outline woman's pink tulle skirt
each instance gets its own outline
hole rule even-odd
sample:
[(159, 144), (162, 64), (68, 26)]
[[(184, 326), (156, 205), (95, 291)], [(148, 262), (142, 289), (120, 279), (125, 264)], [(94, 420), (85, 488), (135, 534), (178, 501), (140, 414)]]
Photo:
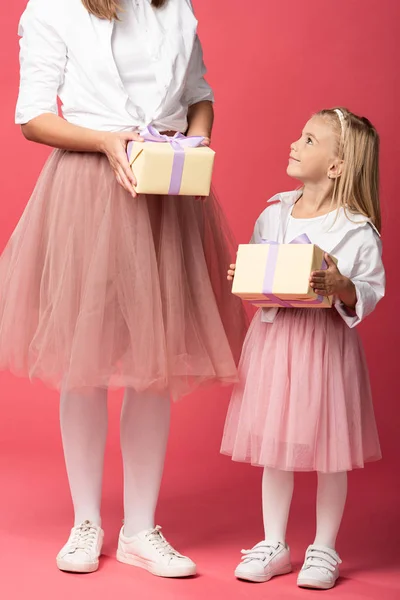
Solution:
[(131, 387), (137, 390), (169, 390), (174, 399), (202, 385), (218, 382), (228, 384), (237, 380), (236, 364), (246, 329), (246, 320), (241, 302), (231, 294), (226, 277), (226, 270), (234, 255), (234, 247), (221, 211), (214, 197), (201, 200), (189, 197), (145, 196), (133, 199), (116, 182), (107, 160), (103, 155), (75, 153), (55, 150), (49, 159), (40, 177), (32, 197), (0, 260), (0, 368), (7, 368), (17, 374), (41, 379), (53, 387), (67, 389), (87, 387)]
[(231, 455), (234, 460), (285, 470), (333, 472), (345, 471), (364, 466), (365, 462), (379, 459), (381, 455), (373, 408), (367, 368), (363, 350), (356, 330), (348, 327), (334, 309), (284, 309), (279, 311), (274, 324), (261, 322), (260, 312), (256, 314), (247, 335), (239, 368), (240, 380), (234, 390), (226, 422), (221, 452)]

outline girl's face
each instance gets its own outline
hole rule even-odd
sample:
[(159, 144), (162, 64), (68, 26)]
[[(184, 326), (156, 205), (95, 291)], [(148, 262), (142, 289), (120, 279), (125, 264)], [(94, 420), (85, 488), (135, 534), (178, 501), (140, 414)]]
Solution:
[(328, 178), (334, 179), (340, 175), (341, 167), (341, 162), (338, 158), (338, 142), (337, 135), (327, 121), (320, 116), (314, 116), (307, 122), (299, 140), (291, 144), (289, 162), (287, 169), (288, 175), (299, 180), (304, 184), (308, 183), (317, 184), (326, 184)]

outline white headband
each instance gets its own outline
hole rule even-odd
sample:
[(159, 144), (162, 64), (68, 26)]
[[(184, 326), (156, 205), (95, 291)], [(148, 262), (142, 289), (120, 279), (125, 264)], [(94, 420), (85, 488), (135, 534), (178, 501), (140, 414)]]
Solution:
[(334, 111), (337, 115), (339, 119), (341, 128), (342, 138), (344, 137), (345, 123), (345, 117), (342, 111), (338, 108), (334, 109)]

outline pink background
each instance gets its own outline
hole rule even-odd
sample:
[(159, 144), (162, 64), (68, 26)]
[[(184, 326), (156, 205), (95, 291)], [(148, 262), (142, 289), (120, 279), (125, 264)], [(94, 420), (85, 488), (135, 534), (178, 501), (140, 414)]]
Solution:
[[(289, 146), (313, 111), (340, 104), (369, 117), (381, 133), (382, 148), (381, 159), (384, 259), (388, 274), (387, 298), (360, 329), (369, 362), (384, 460), (351, 475), (349, 500), (338, 548), (345, 560), (342, 584), (330, 593), (335, 597), (399, 598), (398, 548), (399, 540), (399, 403), (398, 380), (399, 332), (397, 305), (400, 299), (397, 246), (400, 215), (397, 193), (399, 122), (399, 38), (400, 4), (397, 0), (337, 0), (333, 2), (286, 0), (194, 0), (210, 78), (216, 93), (216, 124), (212, 143), (218, 154), (214, 184), (239, 242), (248, 240), (254, 222), (269, 196), (296, 186), (285, 174)], [(305, 597), (310, 593), (296, 589), (294, 575), (258, 587), (234, 581), (232, 571), (238, 561), (240, 548), (253, 545), (262, 538), (259, 484), (262, 470), (233, 463), (218, 452), (230, 390), (217, 389), (189, 397), (174, 406), (172, 429), (158, 518), (172, 542), (199, 562), (201, 577), (188, 582), (159, 580), (106, 559), (98, 575), (84, 578), (57, 573), (53, 560), (71, 524), (71, 510), (59, 436), (57, 395), (43, 386), (0, 373), (0, 547), (0, 590), (6, 599), (23, 597), (29, 589), (46, 597), (68, 598), (88, 592), (107, 598), (113, 593), (140, 593), (139, 597), (194, 598), (226, 594), (233, 598), (260, 598), (271, 592), (278, 598)], [(1, 104), (1, 161), (0, 250), (4, 247), (22, 212), (49, 150), (26, 142), (12, 122), (18, 83), (17, 23), (26, 0), (2, 1), (0, 10)], [(121, 468), (118, 435), (120, 393), (110, 396), (111, 421), (104, 487), (104, 524), (107, 532), (105, 555), (113, 558), (121, 515)], [(314, 532), (314, 474), (298, 475), (289, 532), (296, 568)]]

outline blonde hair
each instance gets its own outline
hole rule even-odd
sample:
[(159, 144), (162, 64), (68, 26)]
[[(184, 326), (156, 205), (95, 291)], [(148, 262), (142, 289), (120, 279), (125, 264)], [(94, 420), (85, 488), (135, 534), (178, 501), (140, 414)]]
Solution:
[[(99, 18), (104, 19), (110, 20), (118, 19), (118, 13), (121, 9), (118, 0), (82, 0), (82, 3), (88, 12)], [(167, 0), (152, 0), (152, 5), (157, 8), (161, 8), (165, 4)]]
[(338, 144), (338, 158), (343, 161), (343, 169), (341, 175), (335, 181), (333, 202), (339, 207), (343, 207), (349, 213), (359, 213), (368, 217), (377, 229), (381, 231), (381, 214), (379, 196), (379, 136), (375, 128), (367, 118), (358, 116), (343, 107), (320, 110), (317, 115), (327, 120), (337, 134)]

